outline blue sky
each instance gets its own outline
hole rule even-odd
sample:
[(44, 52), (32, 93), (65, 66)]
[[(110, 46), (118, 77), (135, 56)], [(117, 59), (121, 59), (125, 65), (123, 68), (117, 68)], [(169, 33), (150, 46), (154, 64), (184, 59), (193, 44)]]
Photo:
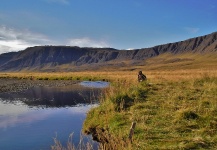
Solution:
[(118, 49), (128, 49), (145, 48), (168, 43), (175, 42), (212, 33), (217, 31), (217, 0), (1, 0), (0, 5), (0, 53), (22, 50), (29, 46), (42, 45), (65, 45), (87, 47), (110, 47)]

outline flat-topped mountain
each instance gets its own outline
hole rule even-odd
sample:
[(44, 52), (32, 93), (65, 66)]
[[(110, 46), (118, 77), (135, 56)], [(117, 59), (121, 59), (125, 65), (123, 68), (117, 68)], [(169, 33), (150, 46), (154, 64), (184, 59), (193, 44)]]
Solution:
[(131, 50), (119, 50), (111, 48), (85, 48), (66, 46), (40, 46), (30, 47), (22, 51), (16, 52), (5, 53), (0, 55), (0, 71), (20, 71), (24, 70), (35, 71), (49, 71), (61, 69), (61, 68), (66, 71), (78, 70), (79, 67), (87, 68), (97, 66), (99, 67), (111, 65), (115, 65), (124, 66), (126, 61), (130, 61), (130, 65), (132, 65), (146, 59), (160, 55), (166, 53), (176, 54), (187, 53), (208, 53), (217, 52), (217, 32), (207, 35), (189, 39), (184, 41), (155, 46), (150, 48), (146, 48)]

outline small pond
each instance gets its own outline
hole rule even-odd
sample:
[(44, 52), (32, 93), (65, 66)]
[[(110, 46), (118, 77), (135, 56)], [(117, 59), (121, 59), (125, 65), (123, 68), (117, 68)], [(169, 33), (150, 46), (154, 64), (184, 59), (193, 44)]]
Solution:
[[(51, 148), (51, 145), (54, 145), (54, 138), (57, 138), (64, 146), (67, 142), (69, 137), (73, 132), (72, 140), (75, 146), (79, 143), (82, 125), (84, 120), (86, 116), (87, 111), (91, 108), (97, 106), (98, 99), (102, 94), (102, 89), (110, 85), (106, 82), (96, 82), (86, 81), (79, 84), (61, 87), (37, 87), (31, 88), (25, 91), (16, 93), (0, 93), (0, 150), (22, 150), (26, 149), (31, 150), (46, 150)], [(90, 141), (94, 143), (94, 141)]]

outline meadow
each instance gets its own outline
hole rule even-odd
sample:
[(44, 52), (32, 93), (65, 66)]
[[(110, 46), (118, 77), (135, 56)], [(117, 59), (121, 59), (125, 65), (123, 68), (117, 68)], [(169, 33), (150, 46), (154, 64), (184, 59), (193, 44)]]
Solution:
[[(188, 70), (179, 71), (147, 72), (148, 82), (138, 83), (132, 79), (130, 82), (120, 81), (113, 85), (107, 92), (104, 98), (101, 99), (101, 105), (97, 108), (93, 109), (89, 112), (86, 120), (84, 124), (84, 132), (88, 133), (97, 128), (101, 128), (108, 131), (101, 140), (110, 139), (111, 149), (184, 149), (216, 149), (217, 147), (217, 97), (217, 82), (216, 71)], [(133, 136), (133, 141), (129, 143), (129, 130), (132, 122), (136, 122), (135, 132)]]
[[(111, 86), (105, 91), (105, 95), (101, 97), (99, 106), (90, 110), (84, 123), (83, 128), (83, 132), (87, 134), (93, 133), (98, 141), (102, 142), (100, 149), (145, 149), (149, 150), (156, 149), (162, 150), (169, 149), (217, 149), (217, 60), (215, 56), (182, 55), (178, 56), (165, 55), (144, 61), (144, 65), (127, 67), (119, 69), (113, 69), (106, 71), (100, 71), (52, 73), (34, 73), (30, 72), (8, 73), (1, 73), (0, 77), (5, 78), (12, 78), (36, 80), (89, 80), (93, 81), (100, 80), (111, 82)], [(144, 82), (137, 82), (137, 73), (141, 69), (148, 79)], [(136, 123), (134, 133), (131, 140), (129, 134), (132, 122)], [(59, 149), (64, 149), (60, 145)], [(57, 147), (53, 149), (58, 149), (58, 145)]]

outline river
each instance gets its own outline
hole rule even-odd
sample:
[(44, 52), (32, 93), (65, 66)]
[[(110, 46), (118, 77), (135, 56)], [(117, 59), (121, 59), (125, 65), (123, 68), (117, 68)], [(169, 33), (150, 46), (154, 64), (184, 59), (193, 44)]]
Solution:
[[(2, 93), (0, 95), (0, 149), (5, 150), (46, 150), (51, 148), (51, 145), (54, 145), (54, 138), (57, 138), (65, 146), (71, 134), (72, 136), (72, 141), (75, 146), (79, 144), (81, 133), (82, 125), (84, 120), (86, 116), (87, 111), (91, 108), (97, 106), (98, 100), (102, 94), (103, 88), (107, 87), (110, 84), (106, 82), (96, 82), (86, 81), (79, 84), (61, 87), (37, 87), (31, 88), (25, 91), (20, 92)], [(90, 138), (84, 138), (84, 142), (92, 142), (93, 146), (96, 142), (90, 140)]]

